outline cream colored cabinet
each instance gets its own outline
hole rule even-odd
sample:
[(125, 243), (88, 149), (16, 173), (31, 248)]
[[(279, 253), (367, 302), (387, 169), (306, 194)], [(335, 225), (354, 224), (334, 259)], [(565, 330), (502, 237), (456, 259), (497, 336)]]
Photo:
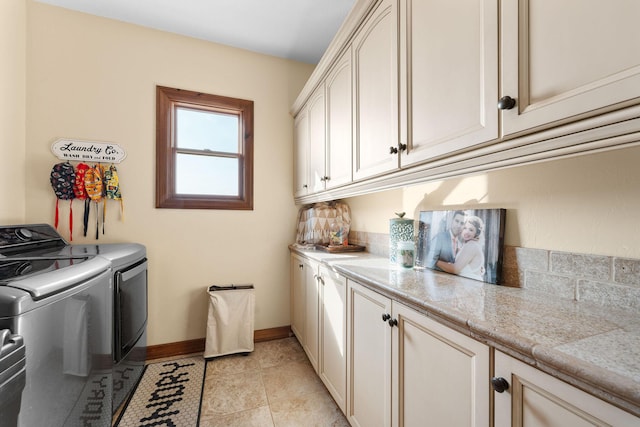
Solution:
[(305, 300), (305, 326), (304, 330), (305, 342), (303, 347), (314, 369), (318, 372), (319, 344), (319, 284), (317, 279), (318, 265), (317, 263), (309, 260), (305, 260), (306, 264), (305, 282), (306, 289)]
[[(352, 122), (351, 57), (348, 49), (335, 65), (325, 80), (315, 90), (309, 99), (301, 113), (305, 112), (308, 137), (307, 177), (303, 178), (309, 183), (309, 193), (315, 193), (348, 183), (352, 181)], [(302, 176), (304, 172), (301, 170), (296, 172)]]
[(438, 0), (401, 0), (401, 7), (401, 114), (402, 144), (408, 148), (399, 155), (403, 167), (474, 146), (498, 138), (498, 110), (496, 106), (498, 98), (498, 0), (465, 0), (453, 2)]
[(309, 129), (308, 112), (306, 109), (302, 109), (295, 118), (294, 123), (294, 197), (303, 197), (309, 193), (310, 184), (309, 177)]
[(491, 381), (497, 384), (494, 394), (494, 409), (495, 427), (566, 427), (601, 426), (627, 427), (640, 425), (640, 419), (603, 401), (516, 359), (496, 350), (494, 364), (494, 377)]
[(318, 369), (319, 341), (319, 295), (317, 275), (318, 273), (318, 263), (307, 258), (292, 254), (291, 259), (291, 314), (292, 322), (291, 326), (293, 331), (308, 357), (312, 365), (317, 372)]
[(304, 258), (291, 253), (290, 258), (290, 305), (291, 329), (302, 346), (305, 339), (304, 333), (305, 329), (305, 306), (306, 284), (306, 271), (309, 267)]
[(353, 426), (385, 426), (404, 427), (432, 425), (488, 427), (490, 423), (489, 408), (489, 347), (428, 318), (424, 315), (349, 280), (348, 285), (348, 376), (348, 418)]
[(318, 374), (339, 407), (344, 413), (346, 409), (346, 279), (324, 265), (320, 265), (319, 269), (320, 307), (319, 337), (320, 345)]
[(338, 60), (329, 73), (325, 81), (325, 87), (327, 111), (326, 116), (327, 134), (326, 145), (325, 188), (329, 189), (352, 182), (352, 140), (353, 136), (352, 115), (353, 104), (352, 99), (352, 80), (351, 51), (349, 47)]
[(354, 116), (353, 165), (353, 179), (361, 179), (397, 169), (399, 165), (398, 154), (399, 131), (398, 108), (398, 0), (381, 0), (359, 29), (352, 42), (353, 56)]
[[(583, 1), (525, 0), (500, 1), (496, 0), (359, 0), (354, 4), (355, 16), (346, 20), (327, 52), (334, 57), (323, 59), (294, 106), (308, 103), (317, 84), (325, 84), (326, 122), (326, 155), (324, 171), (315, 175), (323, 179), (315, 193), (298, 184), (304, 180), (302, 166), (296, 176), (296, 202), (304, 203), (356, 196), (384, 189), (398, 188), (406, 185), (601, 150), (625, 147), (638, 141), (640, 101), (640, 27), (636, 22), (640, 12), (639, 0), (591, 0), (587, 8)], [(332, 133), (346, 130), (350, 122), (352, 127), (352, 168), (350, 176), (337, 171), (346, 171), (337, 160), (347, 157), (336, 152), (345, 148)], [(339, 65), (351, 49), (351, 83), (352, 105), (348, 114), (346, 101), (332, 107), (336, 94), (344, 95), (347, 82)]]
[(326, 126), (324, 85), (322, 84), (316, 90), (295, 118), (294, 125), (294, 194), (299, 197), (325, 190), (325, 146)]
[(449, 328), (401, 304), (393, 301), (390, 321), (394, 324), (392, 342), (393, 380), (392, 393), (394, 397), (392, 410), (394, 427), (444, 426), (453, 427), (488, 427), (490, 423), (490, 397), (488, 381), (490, 370), (489, 347), (482, 343)]
[(537, 127), (595, 114), (640, 101), (640, 27), (638, 23), (640, 4), (637, 0), (594, 0), (587, 3), (579, 0), (562, 1), (546, 0), (501, 1), (501, 96), (515, 100), (515, 105), (508, 109), (512, 103), (504, 103), (502, 115), (502, 133), (506, 135)]
[(326, 118), (325, 113), (326, 108), (325, 103), (324, 84), (321, 84), (315, 91), (309, 100), (306, 107), (308, 112), (309, 138), (309, 176), (309, 180), (311, 187), (310, 191), (314, 193), (325, 189), (325, 182), (326, 178), (325, 167)]
[(348, 279), (347, 294), (347, 406), (347, 417), (352, 427), (382, 427), (391, 426), (391, 328), (382, 320), (382, 316), (391, 312), (391, 300)]

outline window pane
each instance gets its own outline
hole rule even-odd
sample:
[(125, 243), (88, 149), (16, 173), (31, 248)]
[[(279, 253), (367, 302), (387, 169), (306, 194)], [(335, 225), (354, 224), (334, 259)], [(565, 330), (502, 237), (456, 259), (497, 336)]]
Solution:
[(203, 156), (178, 153), (176, 161), (176, 194), (183, 194), (217, 195), (230, 196), (239, 196), (238, 164), (239, 160), (236, 158), (227, 158), (208, 156)]
[(176, 147), (200, 150), (209, 150), (221, 152), (238, 153), (239, 141), (238, 120), (238, 116), (229, 114), (183, 108), (178, 107), (176, 110)]

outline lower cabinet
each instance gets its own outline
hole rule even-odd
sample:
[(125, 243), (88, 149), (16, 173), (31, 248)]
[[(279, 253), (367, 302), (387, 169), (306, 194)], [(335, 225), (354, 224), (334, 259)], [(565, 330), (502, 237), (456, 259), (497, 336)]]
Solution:
[(399, 303), (392, 302), (392, 353), (393, 390), (394, 398), (392, 402), (393, 426), (413, 426), (488, 427), (490, 422), (489, 409), (489, 387), (487, 383), (490, 368), (489, 347), (482, 343), (449, 328)]
[(319, 263), (318, 263), (307, 258), (292, 254), (290, 267), (291, 285), (291, 326), (292, 330), (305, 351), (312, 365), (317, 372), (318, 369), (319, 341), (318, 325), (319, 313), (319, 299), (317, 275)]
[(319, 272), (320, 305), (319, 338), (320, 342), (318, 374), (343, 413), (346, 409), (346, 283), (347, 279), (321, 264)]
[(382, 316), (391, 312), (391, 300), (352, 281), (347, 280), (347, 403), (347, 417), (352, 427), (382, 427), (391, 425), (391, 328), (383, 322)]
[(352, 427), (413, 427), (436, 426), (461, 427), (530, 427), (640, 426), (639, 418), (497, 350), (493, 357), (493, 377), (490, 376), (491, 367), (490, 347), (398, 302), (342, 276), (321, 263), (292, 253), (291, 260), (291, 327), (316, 371)]
[(291, 254), (291, 328), (305, 351), (313, 367), (342, 411), (346, 409), (346, 279), (322, 264), (297, 255)]
[(453, 330), (397, 302), (391, 300), (352, 281), (348, 281), (348, 315), (347, 326), (348, 351), (347, 378), (348, 388), (347, 415), (352, 426), (462, 426), (488, 427), (490, 423), (489, 408), (489, 387), (488, 383), (490, 363), (488, 346)]
[(516, 359), (496, 350), (494, 365), (494, 375), (492, 382), (496, 391), (494, 397), (495, 427), (571, 427), (594, 426), (614, 426), (627, 427), (640, 425), (640, 419), (628, 413)]
[(305, 287), (305, 281), (304, 277), (305, 271), (305, 267), (304, 258), (291, 254), (290, 257), (290, 309), (291, 327), (292, 331), (296, 336), (301, 345), (304, 340), (304, 309)]

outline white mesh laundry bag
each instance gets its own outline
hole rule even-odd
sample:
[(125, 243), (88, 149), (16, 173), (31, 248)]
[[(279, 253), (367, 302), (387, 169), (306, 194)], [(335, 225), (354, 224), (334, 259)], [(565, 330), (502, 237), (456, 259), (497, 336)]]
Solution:
[(254, 320), (255, 298), (253, 285), (230, 285), (228, 286), (212, 286), (208, 288), (209, 302), (207, 327), (204, 357), (208, 358), (237, 353), (246, 353), (254, 351)]

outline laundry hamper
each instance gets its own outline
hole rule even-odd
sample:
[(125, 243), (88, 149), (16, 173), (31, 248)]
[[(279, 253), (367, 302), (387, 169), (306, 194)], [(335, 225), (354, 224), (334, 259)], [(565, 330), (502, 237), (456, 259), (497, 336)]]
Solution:
[(209, 302), (207, 327), (204, 357), (209, 358), (237, 353), (248, 353), (254, 351), (254, 342), (253, 338), (254, 328), (254, 318), (255, 298), (253, 285), (230, 285), (226, 286), (212, 286), (208, 288)]

